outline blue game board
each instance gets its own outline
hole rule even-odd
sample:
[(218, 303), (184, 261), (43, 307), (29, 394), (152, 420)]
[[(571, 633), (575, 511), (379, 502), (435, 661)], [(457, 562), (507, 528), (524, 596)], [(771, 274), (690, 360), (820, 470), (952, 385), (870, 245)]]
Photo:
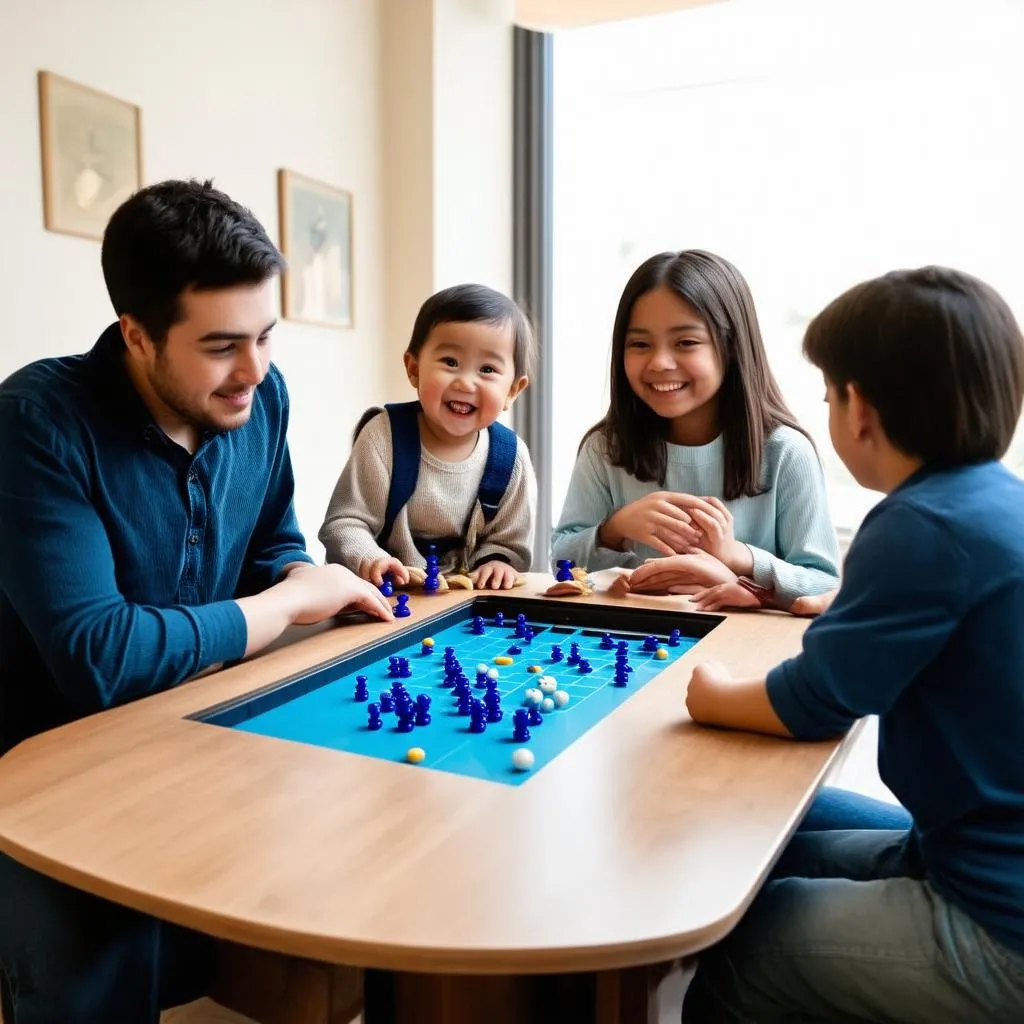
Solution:
[[(668, 643), (668, 624), (681, 620), (685, 632), (705, 633), (715, 622), (705, 619), (702, 628), (685, 630), (686, 620), (694, 617), (658, 615), (659, 645), (667, 656), (661, 659), (644, 648), (645, 637), (653, 632), (552, 623), (531, 615), (529, 622), (536, 635), (527, 643), (515, 638), (515, 613), (507, 615), (503, 627), (494, 626), (493, 611), (487, 617), (484, 635), (474, 635), (471, 624), (474, 608), (467, 606), (458, 622), (420, 624), (376, 651), (357, 653), (334, 666), (325, 667), (279, 691), (204, 719), (257, 734), (340, 750), (359, 755), (404, 762), (409, 748), (422, 747), (426, 759), (409, 770), (439, 770), (515, 786), (536, 775), (578, 738), (696, 644), (700, 637), (683, 635), (674, 646)], [(444, 648), (453, 648), (477, 698), (486, 691), (475, 686), (478, 663), (497, 668), (503, 718), (478, 734), (469, 731), (470, 717), (459, 714), (451, 689), (445, 687)], [(405, 686), (413, 702), (422, 693), (431, 697), (430, 724), (399, 733), (395, 713), (384, 712), (382, 729), (369, 730), (367, 706), (398, 681)], [(524, 705), (525, 690), (537, 687), (541, 674), (528, 672), (530, 665), (539, 665), (570, 698), (567, 706), (541, 714), (544, 723), (529, 727), (530, 737), (524, 744), (512, 741), (514, 712)], [(631, 671), (626, 687), (613, 685), (616, 648), (600, 649), (605, 632), (613, 642), (627, 641)], [(593, 671), (582, 675), (576, 666), (552, 661), (552, 648), (556, 643), (567, 657), (574, 642)], [(535, 758), (531, 771), (518, 771), (511, 762), (514, 749), (528, 746)], [(389, 676), (389, 658), (407, 657), (412, 675), (399, 679)], [(523, 649), (510, 666), (496, 666), (494, 658), (507, 654), (514, 643)], [(357, 676), (366, 676), (370, 699), (361, 702), (354, 697)], [(424, 653), (420, 641), (429, 635), (434, 641), (433, 653)], [(490, 611), (499, 601), (491, 598), (484, 606)]]

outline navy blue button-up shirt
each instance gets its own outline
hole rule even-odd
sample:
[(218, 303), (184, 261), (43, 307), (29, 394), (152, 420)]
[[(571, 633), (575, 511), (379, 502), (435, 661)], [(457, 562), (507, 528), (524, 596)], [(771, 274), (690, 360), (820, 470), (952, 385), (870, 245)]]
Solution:
[(255, 392), (249, 421), (239, 429), (205, 435), (194, 455), (169, 440), (153, 421), (124, 368), (120, 328), (114, 323), (88, 354), (34, 362), (0, 383), (0, 753), (29, 736), (87, 714), (173, 686), (214, 663), (242, 657), (247, 641), (246, 624), (235, 598), (259, 592), (274, 583), (287, 563), (310, 560), (293, 510), (293, 478), (286, 440), (289, 401), (282, 376), (273, 365)]

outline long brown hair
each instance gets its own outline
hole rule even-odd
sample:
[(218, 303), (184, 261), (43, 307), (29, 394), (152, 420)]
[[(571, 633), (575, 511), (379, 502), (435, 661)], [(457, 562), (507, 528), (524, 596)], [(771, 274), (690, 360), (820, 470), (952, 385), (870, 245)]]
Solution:
[(781, 424), (804, 432), (787, 406), (768, 364), (750, 289), (739, 271), (725, 259), (700, 249), (657, 254), (643, 263), (631, 276), (621, 295), (613, 327), (609, 408), (603, 419), (584, 435), (599, 432), (605, 437), (610, 461), (642, 481), (664, 483), (667, 461), (667, 438), (670, 421), (658, 415), (633, 392), (625, 373), (625, 343), (633, 308), (639, 297), (659, 287), (666, 287), (698, 312), (708, 327), (720, 359), (724, 379), (717, 394), (719, 423), (724, 442), (724, 500), (763, 493), (762, 460), (766, 438)]

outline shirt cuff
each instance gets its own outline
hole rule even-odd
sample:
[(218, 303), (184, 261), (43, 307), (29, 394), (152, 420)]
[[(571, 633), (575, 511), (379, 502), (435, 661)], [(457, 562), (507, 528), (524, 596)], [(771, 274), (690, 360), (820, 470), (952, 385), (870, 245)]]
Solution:
[(244, 614), (236, 601), (230, 600), (201, 606), (182, 609), (193, 619), (199, 639), (198, 663), (203, 667), (219, 662), (237, 660), (244, 656), (248, 640), (248, 629)]

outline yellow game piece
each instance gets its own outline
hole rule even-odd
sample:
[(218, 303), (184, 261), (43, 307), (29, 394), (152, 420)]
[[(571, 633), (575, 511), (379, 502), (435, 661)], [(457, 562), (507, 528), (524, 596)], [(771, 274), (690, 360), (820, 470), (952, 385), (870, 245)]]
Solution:
[(664, 648), (658, 648), (655, 653), (655, 657), (659, 660), (664, 660), (668, 658), (668, 651)]
[(427, 637), (422, 640), (422, 646), (433, 648), (435, 646), (435, 642), (433, 638)]
[(542, 666), (536, 665), (529, 665), (527, 671), (533, 673), (541, 673), (543, 670)]
[(413, 747), (408, 750), (406, 754), (406, 759), (408, 762), (416, 764), (424, 761), (426, 755), (424, 749), (417, 747)]
[(499, 665), (506, 666), (513, 664), (513, 658), (506, 655), (499, 655), (494, 658), (494, 662)]

